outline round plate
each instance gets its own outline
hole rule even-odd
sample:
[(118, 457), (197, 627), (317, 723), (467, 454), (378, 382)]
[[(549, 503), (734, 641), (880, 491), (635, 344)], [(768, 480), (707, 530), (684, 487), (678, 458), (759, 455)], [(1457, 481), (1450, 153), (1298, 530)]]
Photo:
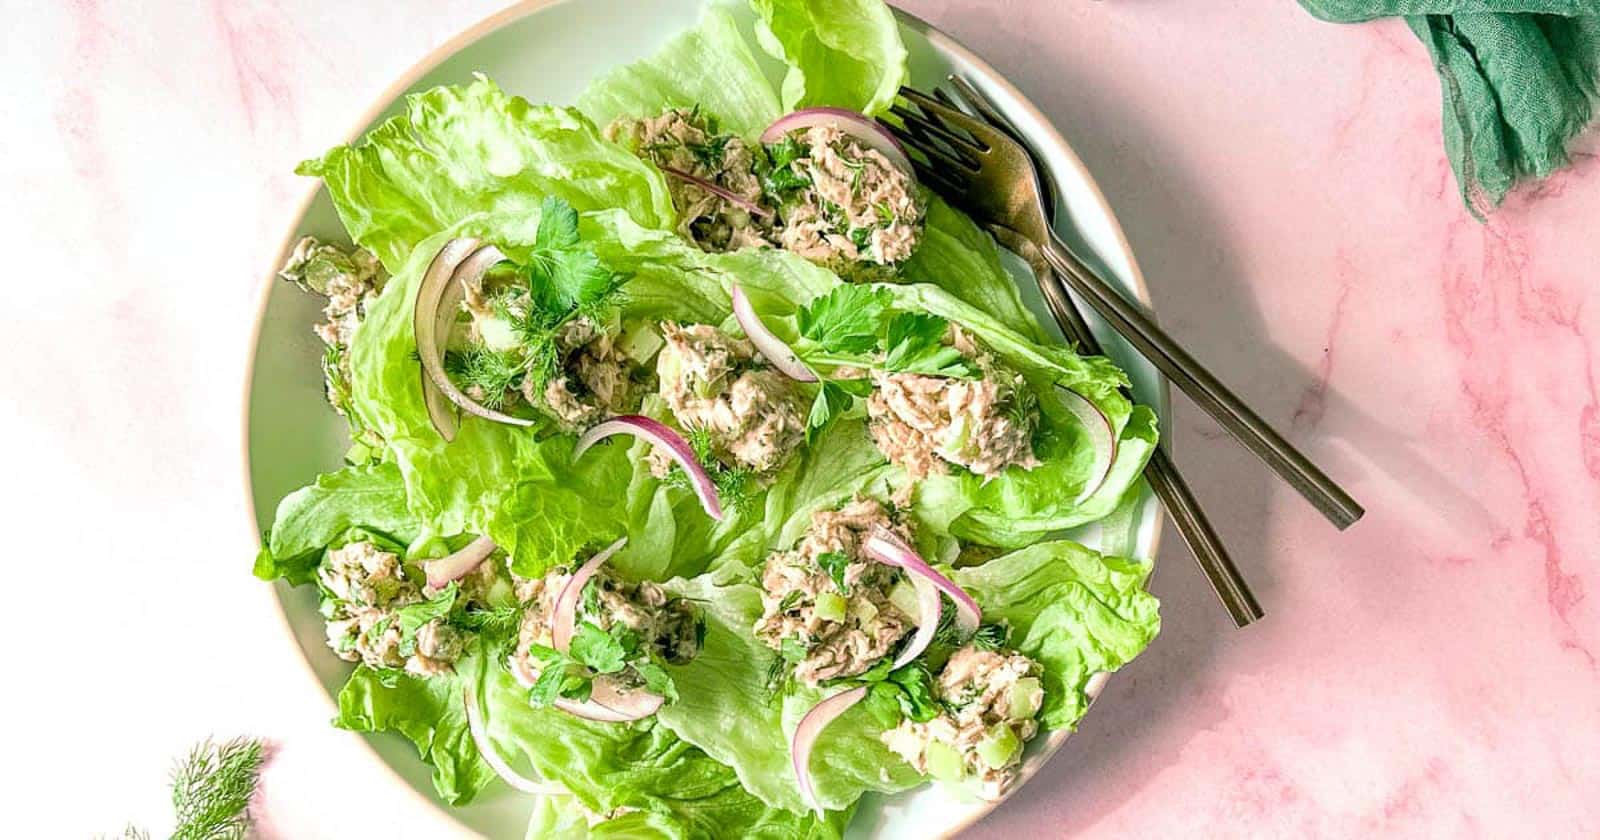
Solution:
[[(667, 38), (695, 24), (702, 0), (639, 3), (634, 0), (527, 0), (479, 23), (420, 61), (381, 98), (350, 134), (349, 142), (398, 110), (404, 94), (442, 84), (464, 82), (475, 72), (485, 73), (507, 90), (535, 102), (572, 103), (591, 78), (609, 69), (653, 53)], [(245, 382), (244, 453), (255, 535), (269, 527), (278, 501), (322, 472), (338, 469), (347, 443), (343, 423), (324, 402), (319, 363), (323, 348), (309, 328), (318, 319), (318, 301), (274, 277), (295, 240), (306, 234), (347, 242), (324, 189), (311, 185), (299, 216), (288, 226), (277, 261), (268, 267)], [(1037, 109), (981, 59), (927, 23), (899, 11), (914, 86), (929, 90), (956, 72), (987, 93), (1040, 154), (1055, 184), (1063, 235), (1129, 296), (1148, 303), (1148, 294), (1126, 239), (1093, 179), (1064, 140)], [(850, 837), (924, 838), (954, 834), (991, 811), (995, 803), (958, 800), (933, 785), (892, 796), (867, 796), (850, 828)], [(350, 669), (326, 648), (314, 591), (276, 585), (287, 629), (332, 702)], [(497, 786), (468, 807), (448, 810), (464, 829), (496, 837), (521, 837), (532, 805), (528, 796)], [(1146, 493), (1123, 533), (1107, 534), (1096, 524), (1070, 534), (1091, 547), (1113, 542), (1139, 557), (1155, 556), (1161, 529), (1160, 509)], [(1106, 349), (1132, 377), (1137, 398), (1165, 417), (1168, 411), (1165, 383), (1144, 360), (1086, 312)], [(427, 768), (399, 735), (368, 736), (376, 757), (419, 793), (418, 807), (445, 807), (434, 798)], [(1030, 744), (1021, 778), (1026, 781), (1063, 745), (1069, 733), (1060, 730)], [(1052, 323), (1035, 284), (1020, 260), (1010, 261), (1025, 300), (1046, 325)], [(1099, 693), (1107, 674), (1091, 680), (1091, 695)]]

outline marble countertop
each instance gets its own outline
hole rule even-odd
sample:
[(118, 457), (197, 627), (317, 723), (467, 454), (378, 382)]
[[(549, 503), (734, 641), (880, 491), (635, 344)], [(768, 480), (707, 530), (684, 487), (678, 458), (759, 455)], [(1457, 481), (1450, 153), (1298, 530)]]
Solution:
[[(1111, 685), (1059, 758), (969, 836), (1592, 836), (1600, 832), (1600, 602), (1589, 595), (1600, 569), (1600, 403), (1595, 369), (1600, 312), (1600, 160), (1591, 152), (1481, 225), (1464, 212), (1441, 150), (1438, 86), (1422, 46), (1397, 22), (1346, 28), (1317, 22), (1287, 0), (1111, 0), (1107, 2), (908, 0), (903, 4), (984, 54), (1059, 123), (1116, 208), (1170, 330), (1367, 505), (1367, 519), (1340, 535), (1180, 398), (1174, 423), (1177, 458), (1267, 609), (1266, 621), (1234, 630), (1178, 539), (1168, 539), (1153, 586), (1165, 605), (1163, 635)], [(144, 4), (77, 0), (34, 7), (5, 28), (0, 220), (16, 272), (0, 370), (0, 449), (13, 594), (8, 598), (6, 789), (25, 793), (1, 818), (12, 836), (75, 836), (168, 824), (165, 772), (187, 745), (209, 734), (256, 733), (278, 744), (258, 809), (270, 837), (438, 836), (451, 824), (407, 790), (397, 790), (357, 738), (328, 728), (329, 703), (282, 638), (272, 598), (250, 575), (239, 453), (240, 378), (260, 279), (302, 189), (292, 165), (328, 145), (415, 59), (501, 5), (500, 0)]]

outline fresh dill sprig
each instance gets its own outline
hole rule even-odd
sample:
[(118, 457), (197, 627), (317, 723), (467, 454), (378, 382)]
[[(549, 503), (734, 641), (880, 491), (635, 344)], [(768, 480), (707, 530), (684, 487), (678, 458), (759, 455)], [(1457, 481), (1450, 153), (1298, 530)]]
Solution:
[[(724, 507), (732, 511), (742, 510), (760, 491), (757, 473), (746, 467), (731, 467), (725, 464), (717, 457), (709, 432), (702, 428), (691, 428), (685, 432), (684, 437), (694, 452), (697, 461), (711, 477), (719, 498)], [(675, 464), (665, 480), (669, 485), (688, 490), (693, 490), (687, 474)]]
[(516, 390), (527, 371), (525, 362), (512, 353), (496, 351), (482, 346), (471, 346), (464, 350), (446, 352), (443, 364), (451, 379), (464, 389), (474, 388), (482, 393), (476, 398), (487, 407), (496, 410), (504, 406), (508, 391)]
[(176, 827), (172, 835), (173, 840), (242, 840), (247, 834), (251, 824), (248, 807), (257, 786), (266, 751), (262, 741), (246, 738), (235, 738), (219, 744), (208, 739), (197, 745), (175, 767), (172, 774), (172, 800), (176, 817)]

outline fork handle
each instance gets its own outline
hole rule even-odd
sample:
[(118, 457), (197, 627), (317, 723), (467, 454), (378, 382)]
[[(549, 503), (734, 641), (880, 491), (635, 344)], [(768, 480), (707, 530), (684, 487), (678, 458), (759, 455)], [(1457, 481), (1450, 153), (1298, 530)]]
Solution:
[(1263, 617), (1264, 613), (1188, 486), (1161, 446), (1157, 445), (1145, 469), (1145, 477), (1193, 554), (1214, 591), (1238, 627), (1242, 628)]
[[(1144, 473), (1146, 480), (1174, 523), (1214, 591), (1237, 626), (1242, 628), (1263, 617), (1264, 612), (1230, 556), (1190, 488), (1168, 456), (1163, 446), (1159, 444), (1152, 453)], [(1069, 297), (1056, 272), (1041, 262), (1041, 250), (1028, 242), (1007, 243), (1014, 250), (1023, 251), (1034, 271), (1049, 310), (1066, 337), (1088, 353), (1101, 354), (1102, 350), (1076, 305)]]
[(1086, 265), (1082, 263), (1052, 230), (1043, 250), (1046, 259), (1066, 284), (1089, 304), (1157, 368), (1238, 441), (1305, 498), (1340, 530), (1347, 528), (1365, 513), (1361, 506), (1193, 358), (1141, 310), (1112, 289)]

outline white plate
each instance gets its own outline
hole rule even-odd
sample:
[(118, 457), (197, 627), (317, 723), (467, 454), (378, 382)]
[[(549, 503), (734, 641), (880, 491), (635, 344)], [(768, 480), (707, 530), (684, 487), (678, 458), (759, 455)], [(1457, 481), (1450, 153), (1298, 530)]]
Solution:
[[(639, 3), (634, 0), (528, 0), (479, 23), (419, 62), (362, 118), (350, 140), (397, 111), (403, 94), (441, 84), (466, 81), (473, 72), (484, 72), (507, 90), (535, 102), (571, 103), (591, 78), (608, 69), (653, 53), (667, 38), (695, 23), (702, 0)], [(306, 234), (345, 240), (325, 190), (310, 185), (302, 213), (288, 226), (278, 261), (268, 267), (246, 382), (244, 444), (257, 535), (269, 526), (277, 502), (289, 492), (339, 465), (346, 443), (343, 424), (324, 403), (318, 362), (323, 348), (309, 329), (317, 318), (318, 302), (272, 276), (296, 238)], [(900, 12), (902, 33), (911, 56), (912, 84), (925, 90), (941, 83), (949, 72), (962, 74), (989, 95), (1042, 154), (1058, 187), (1065, 236), (1099, 263), (1107, 277), (1131, 296), (1148, 303), (1148, 294), (1124, 235), (1095, 183), (1072, 150), (1038, 110), (982, 60), (930, 25)], [(868, 796), (851, 826), (852, 837), (923, 838), (957, 833), (990, 811), (994, 803), (958, 801), (934, 786), (889, 797)], [(326, 648), (314, 592), (277, 585), (288, 631), (332, 700), (350, 670)], [(464, 828), (493, 837), (522, 837), (531, 799), (498, 785), (468, 807), (449, 810)], [(436, 808), (428, 769), (399, 735), (385, 734), (367, 738), (375, 753), (374, 772), (386, 765)], [(1151, 367), (1095, 321), (1102, 342), (1133, 379), (1138, 399), (1167, 416), (1166, 385)], [(1146, 495), (1131, 526), (1132, 554), (1154, 557), (1162, 527), (1159, 507)], [(1067, 732), (1056, 732), (1031, 744), (1022, 777), (1030, 778), (1066, 741)], [(1014, 265), (1025, 300), (1046, 324), (1051, 323), (1034, 283), (1017, 261)], [(1101, 543), (1099, 528), (1091, 526), (1072, 535), (1091, 546)], [(1095, 694), (1105, 682), (1103, 674), (1091, 684)]]

